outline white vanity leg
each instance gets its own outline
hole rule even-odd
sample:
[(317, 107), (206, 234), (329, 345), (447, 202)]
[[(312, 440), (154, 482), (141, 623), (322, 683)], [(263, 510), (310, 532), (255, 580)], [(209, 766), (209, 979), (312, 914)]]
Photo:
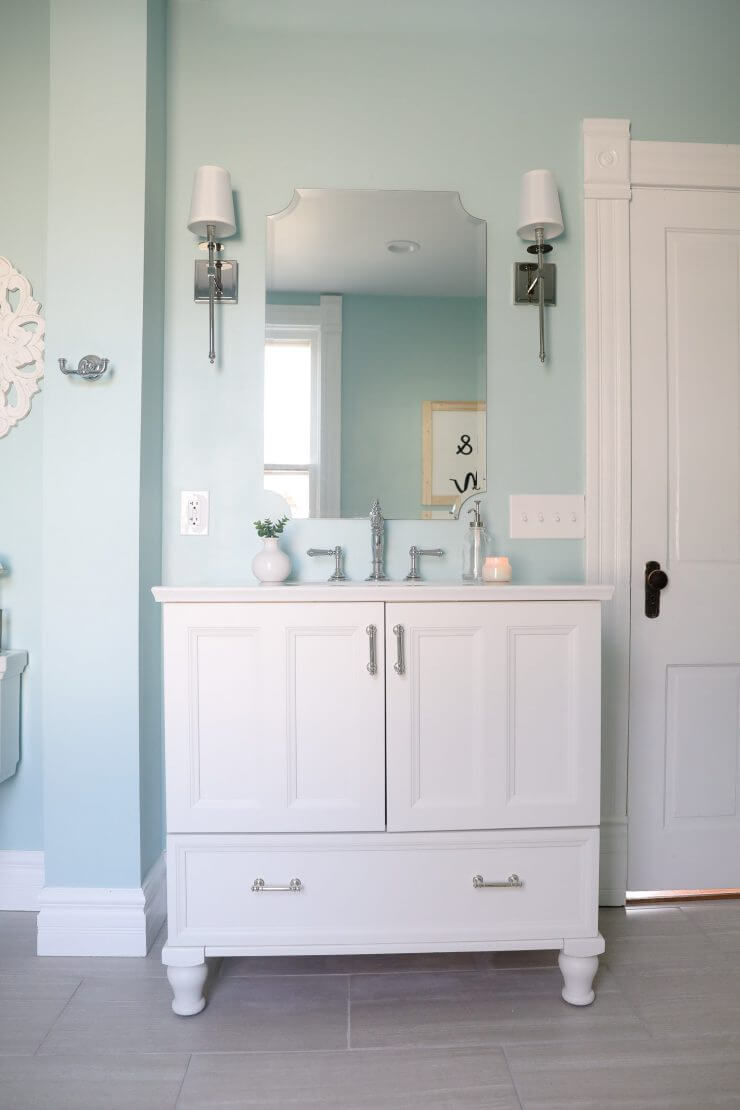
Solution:
[(164, 946), (162, 954), (162, 960), (167, 969), (167, 976), (174, 995), (172, 1006), (174, 1013), (181, 1016), (192, 1016), (202, 1011), (205, 1005), (204, 989), (208, 973), (208, 969), (203, 948), (183, 948)]
[(577, 1006), (589, 1005), (594, 1001), (595, 995), (591, 985), (598, 968), (598, 955), (604, 952), (605, 946), (603, 938), (598, 934), (595, 938), (589, 938), (565, 941), (563, 949), (559, 955), (558, 960), (564, 983), (562, 997), (567, 1003)]

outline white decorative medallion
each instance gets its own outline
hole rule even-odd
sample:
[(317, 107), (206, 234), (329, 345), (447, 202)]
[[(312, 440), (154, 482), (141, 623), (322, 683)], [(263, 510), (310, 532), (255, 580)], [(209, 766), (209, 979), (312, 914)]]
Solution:
[(18, 272), (7, 258), (0, 256), (0, 439), (30, 411), (32, 398), (40, 389), (40, 380), (44, 372), (44, 341), (45, 323), (40, 314), (40, 307), (33, 297), (29, 280)]

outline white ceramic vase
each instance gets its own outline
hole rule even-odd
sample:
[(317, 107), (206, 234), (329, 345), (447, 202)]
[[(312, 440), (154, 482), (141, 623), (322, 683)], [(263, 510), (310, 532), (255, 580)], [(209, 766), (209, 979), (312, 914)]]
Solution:
[(261, 583), (276, 584), (284, 582), (290, 574), (291, 564), (289, 556), (278, 547), (277, 537), (268, 537), (263, 539), (263, 549), (257, 553), (252, 562), (252, 570), (255, 576)]

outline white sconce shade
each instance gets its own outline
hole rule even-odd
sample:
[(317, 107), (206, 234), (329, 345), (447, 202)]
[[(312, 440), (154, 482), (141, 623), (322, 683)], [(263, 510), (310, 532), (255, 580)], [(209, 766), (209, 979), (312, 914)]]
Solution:
[(208, 236), (208, 225), (213, 226), (216, 239), (224, 238), (234, 234), (236, 230), (230, 172), (221, 167), (206, 165), (200, 167), (195, 171), (189, 220), (187, 225), (190, 231), (204, 238)]
[(563, 232), (564, 228), (558, 192), (554, 177), (551, 171), (542, 168), (524, 173), (521, 183), (518, 233), (523, 239), (536, 240), (535, 228), (543, 228), (544, 239), (555, 238)]

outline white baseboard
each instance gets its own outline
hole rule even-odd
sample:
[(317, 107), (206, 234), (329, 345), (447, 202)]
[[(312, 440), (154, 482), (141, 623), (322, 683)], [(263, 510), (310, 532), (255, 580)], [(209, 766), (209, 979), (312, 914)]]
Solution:
[(38, 955), (115, 956), (144, 957), (164, 922), (166, 911), (166, 875), (164, 853), (153, 866), (139, 888), (93, 888), (45, 887), (39, 895), (38, 940)]
[(624, 906), (626, 899), (627, 873), (627, 817), (602, 819), (601, 826), (600, 857), (600, 879), (599, 902), (600, 906)]
[(44, 884), (44, 853), (39, 851), (0, 851), (0, 911), (37, 911), (39, 907), (39, 894)]

